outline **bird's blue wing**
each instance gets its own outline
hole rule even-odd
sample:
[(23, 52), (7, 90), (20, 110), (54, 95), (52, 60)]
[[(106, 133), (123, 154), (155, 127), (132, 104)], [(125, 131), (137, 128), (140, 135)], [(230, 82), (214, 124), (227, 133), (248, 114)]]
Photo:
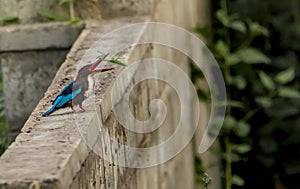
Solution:
[(51, 114), (51, 113), (57, 109), (61, 108), (77, 96), (82, 90), (82, 84), (74, 83), (74, 81), (71, 82), (63, 88), (63, 89), (55, 99), (52, 104), (52, 106), (49, 110), (42, 114), (42, 116), (46, 116)]
[(72, 93), (75, 89), (76, 91), (79, 86), (80, 85), (76, 85), (75, 81), (73, 81), (71, 82), (64, 87), (60, 93), (61, 94), (67, 94), (65, 95)]
[(52, 104), (53, 104), (53, 107), (58, 108), (64, 107), (63, 106), (74, 98), (81, 92), (82, 88), (82, 84), (73, 83), (75, 82), (73, 81), (71, 82), (65, 86), (59, 94), (55, 99)]
[(81, 86), (76, 89), (76, 90), (69, 94), (65, 95), (64, 94), (60, 95), (57, 99), (57, 103), (56, 101), (53, 105), (58, 108), (62, 107), (67, 103), (76, 97), (81, 91), (82, 87)]
[(62, 90), (54, 100), (52, 104), (53, 106), (55, 103), (58, 99), (60, 97), (63, 95), (67, 95), (72, 93), (74, 81), (73, 81), (69, 83), (68, 83)]

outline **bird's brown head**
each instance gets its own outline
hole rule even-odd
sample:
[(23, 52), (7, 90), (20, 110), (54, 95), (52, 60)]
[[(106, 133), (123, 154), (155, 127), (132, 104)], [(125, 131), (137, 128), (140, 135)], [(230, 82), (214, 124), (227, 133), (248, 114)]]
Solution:
[(102, 72), (108, 71), (113, 69), (115, 68), (106, 68), (96, 69), (97, 67), (109, 54), (104, 54), (106, 55), (100, 58), (95, 62), (94, 63), (83, 66), (78, 72), (78, 74), (77, 78), (80, 77), (88, 77), (88, 75), (93, 73)]

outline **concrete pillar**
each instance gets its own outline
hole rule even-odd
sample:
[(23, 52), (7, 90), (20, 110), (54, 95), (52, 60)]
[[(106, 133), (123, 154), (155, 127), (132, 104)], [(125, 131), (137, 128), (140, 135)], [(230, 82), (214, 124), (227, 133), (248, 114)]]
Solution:
[(0, 28), (0, 60), (2, 68), (3, 81), (4, 85), (5, 108), (6, 116), (7, 128), (10, 142), (12, 141), (19, 132), (30, 114), (39, 101), (50, 84), (56, 72), (64, 60), (67, 53), (82, 28), (82, 25), (74, 28), (63, 23), (48, 23), (44, 24), (27, 25), (3, 27)]

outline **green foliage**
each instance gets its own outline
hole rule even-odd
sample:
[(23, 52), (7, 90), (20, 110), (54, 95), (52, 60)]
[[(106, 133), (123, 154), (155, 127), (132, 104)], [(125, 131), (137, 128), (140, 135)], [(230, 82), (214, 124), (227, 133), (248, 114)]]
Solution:
[[(0, 157), (5, 150), (8, 146), (8, 139), (6, 130), (5, 121), (5, 110), (3, 93), (2, 76), (0, 73)], [(1, 73), (1, 69), (0, 71)]]
[(49, 10), (42, 10), (38, 12), (39, 15), (51, 21), (65, 21), (68, 19), (62, 16), (60, 16)]
[(232, 183), (239, 186), (243, 186), (244, 185), (244, 181), (241, 177), (237, 175), (233, 175), (232, 178)]
[(270, 63), (270, 59), (260, 51), (257, 49), (250, 47), (243, 49), (237, 52), (236, 51), (237, 57), (238, 57), (240, 62), (248, 63), (249, 64), (253, 64), (266, 63), (266, 64)]
[(74, 25), (81, 22), (82, 20), (80, 18), (76, 18), (74, 19), (69, 21), (70, 26), (71, 25)]
[[(244, 185), (244, 179), (235, 174), (234, 176), (231, 175), (232, 163), (243, 161), (243, 155), (252, 150), (252, 146), (243, 139), (248, 136), (252, 127), (248, 121), (257, 110), (252, 108), (249, 102), (245, 101), (247, 99), (242, 99), (236, 94), (243, 94), (252, 84), (249, 80), (249, 74), (245, 74), (245, 72), (253, 71), (256, 65), (267, 64), (267, 66), (271, 62), (270, 58), (257, 48), (250, 46), (255, 37), (263, 35), (268, 36), (269, 34), (268, 30), (261, 25), (248, 19), (248, 20), (241, 19), (238, 14), (229, 15), (225, 1), (222, 1), (222, 7), (216, 11), (214, 17), (215, 24), (219, 27), (214, 27), (214, 31), (210, 37), (215, 39), (216, 42), (209, 46), (209, 47), (217, 59), (224, 74), (228, 92), (228, 110), (224, 121), (220, 139), (225, 146), (222, 155), (225, 162), (225, 183), (227, 189), (231, 188), (232, 183), (240, 186)], [(271, 78), (266, 75), (262, 70), (257, 74), (254, 72), (250, 73), (254, 79), (269, 90), (274, 90), (275, 86)], [(234, 42), (229, 32), (235, 32), (243, 36), (245, 43), (238, 43)], [(238, 142), (234, 143), (232, 138), (235, 138)], [(235, 114), (235, 110), (240, 113)]]
[[(82, 19), (75, 17), (74, 2), (76, 0), (60, 0), (57, 5), (60, 6), (64, 6), (62, 5), (68, 4), (69, 6), (69, 24), (72, 25), (76, 24), (82, 21), (80, 20)], [(53, 21), (67, 21), (68, 19), (62, 16), (56, 14), (52, 11), (50, 10), (42, 10), (38, 12), (39, 15), (48, 20)]]
[(195, 176), (196, 178), (196, 182), (206, 189), (208, 189), (209, 184), (212, 182), (212, 178), (210, 177), (209, 176), (206, 172), (204, 172), (202, 168), (200, 159), (197, 156), (195, 159), (195, 171), (196, 175)]
[(102, 52), (98, 52), (101, 54), (96, 58), (98, 59), (102, 59), (102, 61), (106, 61), (111, 63), (123, 66), (126, 66), (124, 67), (128, 66), (128, 65), (121, 61), (120, 62), (120, 57), (116, 56), (118, 57), (113, 57), (109, 59), (104, 59), (110, 54), (108, 53), (106, 54)]
[(1, 155), (4, 151), (5, 151), (8, 146), (8, 140), (6, 130), (4, 119), (3, 115), (0, 120), (0, 157)]
[(265, 72), (261, 71), (260, 70), (258, 74), (260, 79), (260, 80), (262, 84), (267, 90), (272, 91), (275, 89), (275, 85), (273, 81)]
[(0, 18), (0, 26), (2, 26), (15, 23), (19, 22), (19, 18), (15, 16), (6, 16), (2, 18)]
[(68, 4), (69, 6), (69, 12), (70, 24), (74, 24), (79, 22), (82, 21), (78, 18), (75, 18), (74, 2), (76, 0), (60, 0), (58, 4), (60, 6), (62, 6), (64, 4)]
[[(254, 20), (258, 22), (262, 23), (270, 29), (269, 38), (263, 38), (253, 41), (252, 45), (267, 52), (271, 60), (269, 65), (257, 68), (260, 80), (265, 80), (261, 87), (257, 86), (251, 94), (254, 98), (256, 104), (260, 107), (259, 114), (254, 116), (251, 121), (255, 126), (255, 130), (248, 139), (255, 138), (252, 142), (254, 148), (247, 158), (250, 160), (246, 166), (251, 168), (255, 167), (256, 171), (247, 173), (240, 171), (246, 179), (245, 185), (251, 188), (250, 182), (255, 183), (264, 183), (265, 188), (299, 188), (298, 180), (292, 178), (297, 178), (300, 172), (296, 171), (291, 172), (299, 162), (300, 151), (298, 151), (300, 142), (299, 133), (299, 121), (300, 105), (299, 101), (300, 75), (299, 69), (300, 41), (300, 15), (299, 8), (300, 2), (296, 0), (287, 1), (271, 0), (262, 1), (254, 0), (252, 1), (230, 1), (230, 8), (231, 12), (239, 12), (241, 17)], [(245, 177), (245, 176), (251, 174), (255, 174), (258, 172), (265, 176), (257, 176), (255, 180)]]
[[(292, 7), (299, 7), (300, 3), (294, 0), (292, 4), (277, 0), (275, 4), (271, 0), (263, 1), (254, 0), (238, 1), (229, 0), (228, 9), (226, 0), (214, 0), (213, 5), (213, 25), (210, 33), (206, 26), (198, 26), (196, 31), (214, 42), (208, 45), (222, 69), (226, 83), (228, 100), (227, 111), (220, 137), (222, 148), (221, 156), (224, 164), (224, 183), (226, 189), (233, 187), (251, 188), (256, 187), (255, 183), (259, 183), (266, 188), (277, 185), (281, 178), (286, 177), (286, 173), (291, 164), (290, 160), (298, 162), (300, 152), (294, 149), (298, 149), (300, 141), (299, 135), (300, 95), (300, 73), (299, 69), (300, 39), (300, 12)], [(192, 77), (196, 82), (198, 73), (192, 69)], [(247, 167), (241, 170), (240, 167)], [(277, 12), (284, 9), (285, 11)]]
[(128, 65), (115, 58), (111, 59), (107, 61), (114, 64), (116, 64), (124, 66), (128, 66)]
[(289, 68), (285, 70), (284, 70), (276, 75), (275, 77), (275, 81), (278, 82), (278, 83), (283, 85), (288, 83), (294, 80), (295, 78), (295, 70), (293, 68)]

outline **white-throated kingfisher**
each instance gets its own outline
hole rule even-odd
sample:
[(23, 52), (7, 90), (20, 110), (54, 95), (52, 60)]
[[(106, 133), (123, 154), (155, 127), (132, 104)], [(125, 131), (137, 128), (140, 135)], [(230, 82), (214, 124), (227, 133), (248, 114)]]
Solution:
[(85, 111), (82, 106), (82, 104), (85, 98), (85, 93), (88, 89), (89, 84), (88, 81), (88, 76), (93, 73), (101, 72), (105, 72), (113, 69), (115, 68), (108, 68), (96, 69), (99, 64), (109, 55), (107, 53), (105, 56), (100, 58), (95, 62), (82, 67), (78, 72), (77, 77), (71, 82), (65, 86), (55, 99), (52, 104), (52, 106), (49, 110), (42, 114), (43, 117), (47, 116), (51, 114), (55, 111), (61, 108), (69, 107), (73, 108), (72, 109), (75, 113), (74, 106), (79, 105), (80, 109), (84, 110)]

